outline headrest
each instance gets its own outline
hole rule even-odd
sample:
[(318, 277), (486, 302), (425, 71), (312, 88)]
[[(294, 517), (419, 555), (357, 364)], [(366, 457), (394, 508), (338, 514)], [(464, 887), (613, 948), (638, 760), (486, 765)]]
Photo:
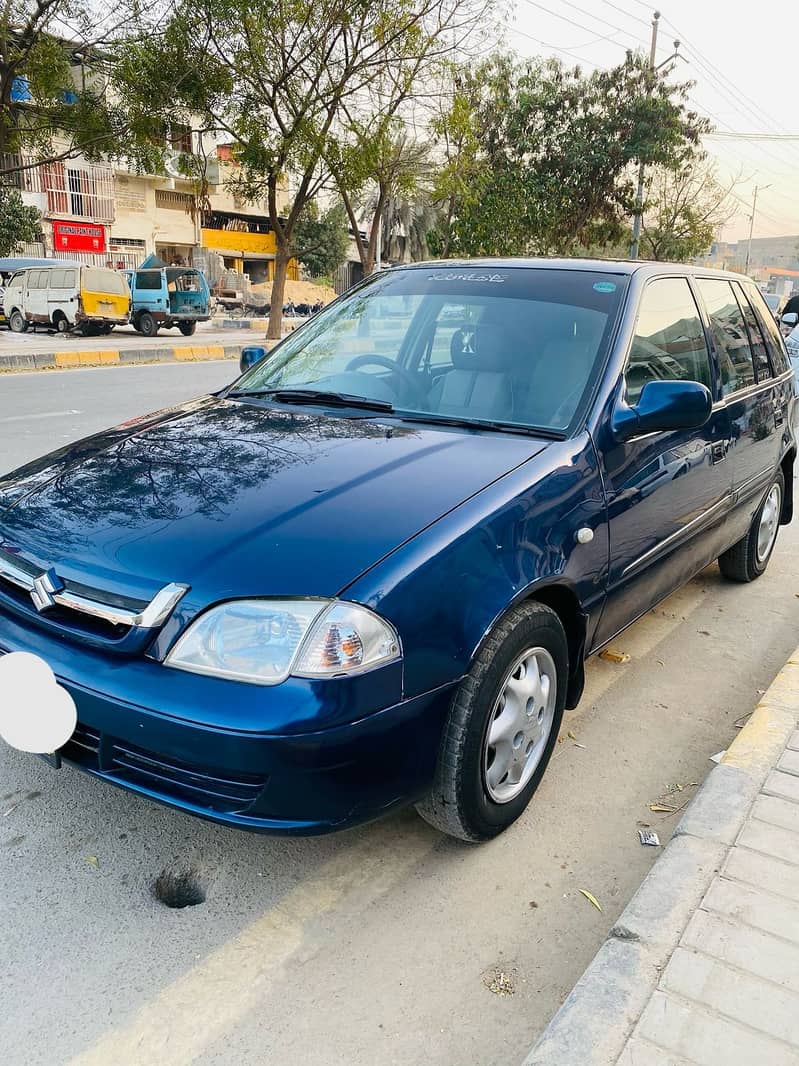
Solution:
[(463, 327), (455, 331), (452, 337), (450, 348), (452, 365), (457, 369), (472, 371), (502, 372), (508, 369), (519, 352), (519, 339), (507, 325), (496, 323), (481, 323), (474, 326)]

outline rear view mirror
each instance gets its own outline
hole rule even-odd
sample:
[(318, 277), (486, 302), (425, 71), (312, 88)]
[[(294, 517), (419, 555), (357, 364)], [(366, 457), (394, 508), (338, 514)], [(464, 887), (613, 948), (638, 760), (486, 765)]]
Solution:
[(785, 314), (781, 317), (781, 323), (787, 326), (794, 327), (799, 323), (799, 314), (793, 312)]
[(240, 357), (240, 370), (242, 373), (246, 371), (266, 356), (267, 350), (261, 346), (247, 346), (242, 349)]
[(636, 405), (630, 406), (622, 401), (617, 405), (612, 417), (612, 431), (616, 440), (622, 442), (647, 433), (684, 429), (698, 429), (708, 421), (713, 406), (710, 391), (698, 381), (649, 381), (642, 390)]

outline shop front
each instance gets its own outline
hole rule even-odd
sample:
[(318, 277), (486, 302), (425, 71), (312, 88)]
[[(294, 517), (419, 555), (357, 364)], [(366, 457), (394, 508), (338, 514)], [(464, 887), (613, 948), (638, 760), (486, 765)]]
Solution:
[[(218, 254), (223, 261), (224, 269), (248, 275), (251, 283), (256, 285), (273, 280), (276, 245), (274, 232), (249, 232), (245, 230), (202, 228), (201, 233), (202, 247)], [(299, 280), (299, 267), (295, 260), (289, 262), (288, 276), (289, 280)]]

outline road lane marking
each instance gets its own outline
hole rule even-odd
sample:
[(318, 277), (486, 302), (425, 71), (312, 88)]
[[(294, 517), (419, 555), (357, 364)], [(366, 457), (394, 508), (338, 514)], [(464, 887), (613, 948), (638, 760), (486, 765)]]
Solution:
[(70, 410), (46, 412), (31, 414), (0, 417), (0, 423), (6, 423), (36, 420), (73, 415), (79, 415), (83, 413), (82, 411), (75, 409)]
[(101, 1037), (92, 1047), (70, 1060), (69, 1066), (188, 1066), (205, 1050), (231, 1030), (257, 1007), (264, 985), (302, 947), (307, 927), (356, 895), (364, 908), (389, 891), (435, 847), (441, 837), (420, 821), (411, 820), (366, 831), (352, 846), (345, 846), (346, 837), (336, 854), (303, 882), (286, 894), (274, 907), (178, 979), (162, 989), (125, 1024)]

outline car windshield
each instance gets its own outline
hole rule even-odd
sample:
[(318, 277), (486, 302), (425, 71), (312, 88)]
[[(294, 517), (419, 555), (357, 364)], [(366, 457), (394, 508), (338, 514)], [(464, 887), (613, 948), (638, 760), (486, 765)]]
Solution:
[(321, 393), (335, 393), (355, 403), (358, 397), (392, 406), (396, 415), (427, 421), (464, 420), (567, 432), (579, 413), (600, 371), (627, 280), (625, 275), (587, 269), (489, 266), (432, 266), (386, 272), (329, 307), (236, 382), (232, 394), (291, 390), (293, 402), (297, 402), (296, 390), (313, 390), (319, 403)]

